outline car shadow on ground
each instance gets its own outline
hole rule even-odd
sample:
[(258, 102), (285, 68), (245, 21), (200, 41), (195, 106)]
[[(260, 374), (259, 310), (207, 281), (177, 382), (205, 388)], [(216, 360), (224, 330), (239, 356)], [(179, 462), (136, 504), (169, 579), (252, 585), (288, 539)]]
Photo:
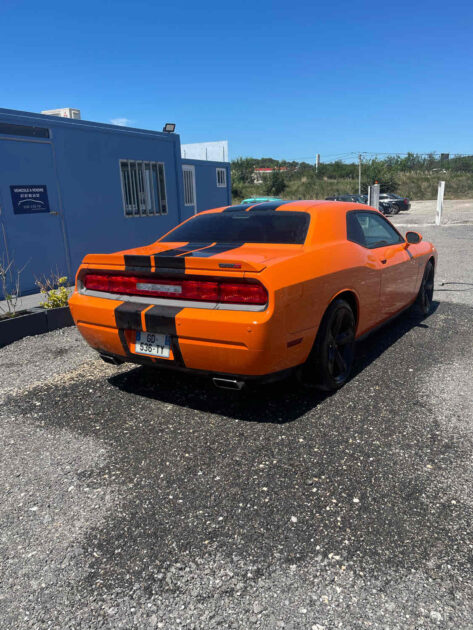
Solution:
[[(240, 391), (224, 390), (215, 387), (209, 378), (182, 372), (177, 372), (153, 368), (137, 367), (108, 379), (110, 384), (125, 392), (200, 411), (251, 422), (283, 424), (295, 420), (314, 408), (332, 394), (327, 393), (301, 385), (295, 374), (281, 381), (264, 385), (251, 384)], [(413, 310), (407, 311), (357, 344), (356, 356), (351, 381), (408, 332), (414, 328), (429, 329), (429, 318), (433, 316), (440, 303), (434, 302), (431, 314), (426, 320)]]

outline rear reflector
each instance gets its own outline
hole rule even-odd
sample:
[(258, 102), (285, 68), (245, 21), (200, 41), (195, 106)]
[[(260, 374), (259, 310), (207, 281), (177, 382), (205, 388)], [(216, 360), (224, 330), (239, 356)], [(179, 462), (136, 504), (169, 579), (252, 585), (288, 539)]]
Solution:
[(263, 285), (256, 281), (222, 280), (218, 279), (206, 280), (193, 280), (155, 279), (147, 277), (111, 275), (99, 273), (88, 273), (83, 280), (84, 286), (87, 290), (118, 294), (167, 298), (172, 299), (218, 302), (236, 304), (242, 304), (265, 305), (268, 300), (268, 294)]

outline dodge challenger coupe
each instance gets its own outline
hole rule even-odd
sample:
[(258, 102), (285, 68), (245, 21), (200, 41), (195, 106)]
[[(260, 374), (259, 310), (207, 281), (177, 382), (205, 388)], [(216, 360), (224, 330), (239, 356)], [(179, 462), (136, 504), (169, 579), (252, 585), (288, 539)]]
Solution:
[(196, 214), (150, 245), (117, 253), (86, 255), (78, 271), (75, 289), (69, 303), (74, 320), (83, 337), (109, 363), (127, 362), (192, 371), (211, 376), (217, 386), (239, 390), (250, 379), (274, 380), (297, 368), (304, 381), (325, 390), (336, 390), (348, 380), (353, 361), (355, 341), (415, 303), (425, 316), (431, 308), (437, 254), (434, 246), (415, 232), (407, 232), (405, 239), (380, 212), (361, 204), (326, 201), (279, 201), (219, 208)]

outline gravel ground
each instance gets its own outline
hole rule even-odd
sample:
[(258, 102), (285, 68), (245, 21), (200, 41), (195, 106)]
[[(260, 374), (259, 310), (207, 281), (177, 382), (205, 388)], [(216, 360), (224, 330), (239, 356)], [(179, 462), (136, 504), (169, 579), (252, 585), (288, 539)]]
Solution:
[(441, 280), (473, 282), (462, 262), (465, 234), (473, 241), (473, 227), (440, 228), (435, 237), (440, 257), (436, 309), (426, 321), (407, 314), (359, 345), (354, 379), (330, 398), (306, 392), (291, 381), (240, 394), (216, 390), (204, 379), (125, 366), (115, 368), (99, 362), (73, 328), (23, 340), (0, 350), (1, 511), (0, 518), (1, 561), (0, 624), (1, 629), (189, 628), (396, 629), (444, 628), (471, 630), (473, 615), (473, 418), (469, 380), (473, 371), (472, 307), (470, 291), (441, 292)]
[[(402, 211), (397, 215), (390, 217), (393, 222), (397, 224), (409, 224), (414, 225), (435, 224), (437, 200), (430, 200), (412, 201), (410, 211)], [(442, 225), (448, 225), (469, 223), (473, 223), (473, 200), (444, 200), (444, 206), (442, 216)]]

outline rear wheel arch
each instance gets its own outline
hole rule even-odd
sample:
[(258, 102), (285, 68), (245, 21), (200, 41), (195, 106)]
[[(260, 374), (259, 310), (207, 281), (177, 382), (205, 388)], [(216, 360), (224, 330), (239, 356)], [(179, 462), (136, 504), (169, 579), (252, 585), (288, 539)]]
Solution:
[(350, 306), (353, 312), (355, 319), (356, 328), (358, 326), (359, 318), (359, 313), (360, 309), (358, 297), (352, 290), (347, 289), (340, 292), (333, 296), (326, 308), (325, 311), (326, 312), (332, 303), (337, 299), (342, 299), (346, 301)]
[(354, 352), (357, 320), (355, 314), (358, 308), (357, 296), (352, 291), (341, 291), (332, 298), (325, 311), (321, 321), (311, 350), (305, 362), (298, 371), (299, 377), (303, 383), (327, 391), (334, 391), (343, 385), (349, 378), (354, 357)]

